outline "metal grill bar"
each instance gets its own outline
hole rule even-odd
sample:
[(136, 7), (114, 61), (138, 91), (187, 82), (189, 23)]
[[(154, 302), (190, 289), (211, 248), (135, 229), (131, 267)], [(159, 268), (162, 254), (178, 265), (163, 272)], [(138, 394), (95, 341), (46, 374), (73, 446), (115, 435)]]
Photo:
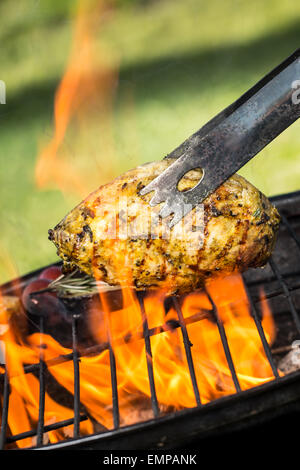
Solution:
[(119, 428), (120, 423), (119, 404), (118, 396), (117, 377), (116, 364), (115, 355), (112, 346), (112, 341), (111, 336), (108, 319), (106, 317), (106, 328), (108, 340), (108, 346), (110, 362), (111, 381), (112, 389), (112, 400), (113, 420), (113, 424), (115, 429)]
[[(40, 446), (43, 444), (44, 424), (45, 399), (45, 367), (44, 359), (43, 344), (40, 344), (40, 349), (39, 372), (39, 411), (37, 431), (37, 445)], [(39, 322), (41, 338), (44, 332), (44, 317), (40, 315)]]
[(284, 214), (281, 213), (281, 219), (283, 223), (289, 232), (292, 238), (293, 238), (299, 249), (300, 251), (300, 240), (295, 231), (289, 222), (287, 218)]
[(101, 298), (105, 305), (103, 309), (104, 317), (103, 315), (104, 320), (105, 328), (107, 339), (106, 348), (109, 351), (110, 367), (112, 398), (113, 425), (114, 429), (118, 429), (120, 425), (119, 398), (118, 400), (117, 372), (115, 356), (112, 344), (112, 340), (110, 324), (108, 313), (107, 314), (108, 309), (108, 305), (106, 305), (105, 297), (101, 297)]
[(272, 353), (266, 338), (255, 304), (253, 301), (246, 283), (244, 279), (244, 284), (250, 306), (250, 311), (253, 318), (260, 337), (265, 353), (271, 367), (274, 377), (278, 378), (279, 376), (278, 370), (275, 363), (273, 359)]
[(151, 402), (153, 414), (155, 418), (159, 415), (159, 407), (156, 392), (154, 379), (153, 366), (153, 361), (149, 334), (149, 330), (147, 318), (144, 305), (143, 298), (142, 294), (138, 293), (137, 295), (139, 302), (142, 317), (143, 327), (143, 333), (145, 344), (148, 375), (149, 381), (151, 398)]
[[(272, 282), (277, 280), (276, 276), (272, 274), (270, 274), (270, 275), (262, 280), (262, 279), (247, 280), (247, 283), (248, 287), (252, 287), (260, 284), (264, 284)], [(284, 275), (285, 279), (288, 279), (296, 277), (298, 281), (300, 275), (300, 271), (292, 271), (290, 272), (286, 272)], [(292, 291), (293, 290), (299, 288), (300, 281), (299, 283), (299, 281), (295, 283), (295, 287), (291, 286)], [(259, 301), (258, 297), (255, 301)]]
[[(84, 415), (80, 415), (80, 376), (79, 365), (81, 356), (109, 350), (111, 375), (114, 429), (119, 427), (119, 412), (116, 364), (114, 352), (112, 346), (109, 327), (108, 331), (108, 341), (104, 344), (89, 348), (83, 353), (78, 352), (78, 327), (76, 315), (73, 315), (72, 328), (72, 353), (52, 359), (46, 365), (44, 361), (42, 346), (39, 363), (24, 367), (24, 373), (31, 373), (38, 370), (40, 382), (39, 415), (37, 429), (6, 438), (9, 401), (9, 379), (7, 371), (0, 376), (3, 386), (3, 404), (0, 437), (0, 449), (4, 448), (5, 443), (11, 443), (27, 437), (37, 436), (37, 445), (42, 445), (44, 433), (55, 429), (74, 424), (74, 437), (79, 437), (80, 433), (79, 425), (82, 420), (89, 419)], [(151, 397), (151, 403), (154, 417), (159, 416), (159, 408), (155, 386), (150, 336), (177, 328), (181, 328), (184, 346), (191, 379), (197, 405), (201, 405), (200, 393), (198, 388), (191, 351), (191, 345), (186, 326), (187, 324), (196, 322), (212, 314), (216, 321), (225, 355), (237, 394), (241, 389), (231, 354), (224, 326), (219, 316), (216, 305), (208, 292), (206, 292), (212, 307), (212, 311), (203, 312), (184, 319), (179, 302), (176, 298), (172, 299), (178, 316), (178, 321), (168, 322), (158, 327), (149, 329), (143, 298), (143, 294), (138, 293), (138, 297), (143, 324), (143, 331), (131, 336), (128, 341), (144, 338), (145, 344), (147, 368)], [(67, 420), (47, 426), (44, 425), (45, 387), (45, 371), (47, 366), (63, 363), (73, 359), (74, 369), (74, 419)], [(284, 295), (287, 299), (289, 307), (298, 330), (300, 333), (300, 321), (295, 304), (291, 296), (291, 292), (299, 288), (300, 284), (298, 280), (291, 286), (287, 285), (286, 278), (295, 277), (300, 274), (296, 272), (282, 274), (272, 257), (269, 262), (273, 275), (268, 279), (248, 282), (244, 279), (244, 284), (248, 297), (252, 315), (266, 355), (275, 378), (279, 377), (278, 370), (273, 359), (272, 353), (267, 341), (256, 305), (261, 299), (250, 293), (249, 286), (277, 280), (281, 287), (265, 294), (267, 298), (272, 298), (278, 295)], [(282, 214), (282, 222), (300, 250), (300, 241), (293, 227), (286, 217)], [(43, 333), (43, 321), (41, 317), (40, 322), (40, 329)]]
[(179, 322), (181, 329), (185, 350), (187, 360), (191, 379), (194, 393), (197, 406), (201, 406), (201, 401), (195, 372), (194, 365), (191, 352), (192, 343), (190, 341), (185, 322), (178, 300), (175, 296), (173, 299), (173, 303), (178, 316)]
[[(272, 291), (270, 291), (264, 295), (265, 300), (266, 299), (270, 299), (278, 296), (283, 295), (282, 289), (276, 289)], [(286, 286), (289, 292), (293, 292), (299, 289), (300, 289), (300, 281), (298, 282), (297, 282), (292, 286), (288, 286), (286, 283)], [(254, 297), (253, 295), (252, 299), (253, 303), (259, 303), (261, 302), (261, 298), (259, 297)]]
[(239, 382), (235, 369), (230, 350), (225, 330), (224, 326), (220, 318), (215, 304), (212, 298), (207, 290), (206, 289), (206, 293), (210, 302), (212, 306), (213, 313), (216, 320), (224, 351), (225, 355), (231, 374), (236, 391), (236, 392), (240, 392), (241, 388)]
[(4, 376), (3, 393), (3, 399), (2, 416), (1, 420), (0, 439), (0, 450), (3, 450), (5, 445), (7, 432), (8, 419), (9, 401), (10, 385), (9, 387), (9, 383), (8, 372), (4, 364), (5, 370)]
[(80, 361), (78, 351), (78, 332), (77, 334), (78, 326), (78, 317), (75, 313), (72, 317), (72, 339), (73, 361), (74, 385), (74, 438), (79, 437), (80, 433), (80, 382), (79, 363)]
[[(10, 443), (17, 442), (17, 441), (31, 437), (33, 437), (37, 435), (37, 430), (32, 429), (34, 430), (27, 431), (22, 433), (7, 437), (6, 439), (6, 443)], [(72, 418), (65, 420), (49, 425), (45, 425), (44, 428), (44, 433), (62, 428), (74, 424), (74, 420), (75, 419)], [(89, 418), (85, 415), (81, 415), (80, 417), (80, 421), (84, 421), (88, 419)]]
[(296, 327), (299, 333), (300, 333), (300, 322), (298, 313), (292, 298), (290, 294), (289, 289), (283, 277), (280, 272), (280, 271), (272, 257), (269, 260), (269, 264), (272, 270), (281, 286), (282, 292), (285, 296), (287, 299), (289, 305), (290, 311), (294, 321)]
[(111, 371), (112, 396), (113, 415), (113, 419), (114, 427), (115, 429), (119, 428), (120, 425), (119, 408), (118, 396), (117, 379), (116, 364), (115, 357), (111, 344), (109, 344), (110, 367)]
[[(158, 327), (148, 328), (148, 335), (150, 337), (169, 330), (173, 330), (181, 327), (179, 321), (173, 321), (171, 322), (167, 322)], [(98, 354), (109, 348), (109, 342), (105, 342), (100, 345), (96, 345), (85, 349), (81, 353), (77, 352), (78, 357), (87, 357), (90, 355)], [(47, 361), (47, 368), (73, 360), (73, 353), (70, 353), (58, 356)], [(206, 317), (209, 317), (211, 311), (202, 311), (184, 319), (186, 325), (195, 323)], [(23, 370), (24, 374), (33, 373), (39, 368), (39, 364), (25, 365)], [(276, 289), (276, 290), (269, 292), (265, 295), (266, 300), (283, 294), (282, 289)], [(140, 332), (127, 338), (127, 342), (133, 341), (144, 338), (144, 333)], [(257, 303), (261, 302), (261, 298), (253, 295), (251, 297), (252, 302)], [(290, 292), (300, 288), (300, 283), (291, 287), (287, 286)], [(0, 381), (4, 382), (4, 372), (0, 376)], [(125, 341), (122, 337), (120, 344)], [(248, 287), (253, 284), (247, 282)]]
[[(280, 272), (280, 271), (275, 262), (272, 256), (269, 261), (269, 266), (270, 264), (272, 270), (280, 284), (282, 289), (283, 294), (286, 296), (290, 309), (290, 311), (298, 331), (300, 334), (300, 322), (299, 315), (293, 300), (290, 293), (291, 291)], [(281, 219), (284, 225), (293, 239), (299, 250), (300, 250), (300, 240), (294, 229), (288, 220), (284, 213), (280, 213)], [(297, 252), (300, 254), (300, 251)]]

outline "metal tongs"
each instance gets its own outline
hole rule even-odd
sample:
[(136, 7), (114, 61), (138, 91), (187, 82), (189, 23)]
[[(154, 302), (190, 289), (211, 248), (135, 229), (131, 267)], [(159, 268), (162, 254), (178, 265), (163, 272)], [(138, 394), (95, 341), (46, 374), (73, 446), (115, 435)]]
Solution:
[[(174, 226), (194, 207), (200, 203), (274, 139), (300, 117), (300, 48), (231, 105), (216, 116), (167, 156), (176, 160), (166, 170), (140, 191), (140, 195), (144, 195), (152, 191), (156, 191), (150, 202), (150, 206), (154, 206), (165, 201), (159, 215), (163, 218), (173, 214), (173, 218), (169, 223), (170, 227)], [(198, 168), (203, 169), (202, 178), (195, 187), (187, 191), (179, 191), (178, 184), (182, 177), (189, 171)]]

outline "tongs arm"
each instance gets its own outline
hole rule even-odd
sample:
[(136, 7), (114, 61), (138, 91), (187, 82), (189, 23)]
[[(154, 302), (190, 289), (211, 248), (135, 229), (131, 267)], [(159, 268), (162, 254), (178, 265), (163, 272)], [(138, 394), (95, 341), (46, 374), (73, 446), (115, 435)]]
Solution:
[[(174, 225), (196, 205), (200, 203), (229, 177), (237, 171), (295, 121), (300, 117), (300, 101), (297, 97), (295, 86), (300, 81), (300, 48), (298, 50), (266, 76), (234, 103), (219, 114), (168, 156), (177, 159), (168, 168), (141, 191), (141, 195), (156, 191), (150, 202), (151, 206), (166, 201), (159, 214), (163, 217), (174, 214), (170, 226)], [(179, 191), (177, 186), (180, 180), (188, 171), (200, 167), (203, 171), (202, 179), (193, 189), (183, 192)]]

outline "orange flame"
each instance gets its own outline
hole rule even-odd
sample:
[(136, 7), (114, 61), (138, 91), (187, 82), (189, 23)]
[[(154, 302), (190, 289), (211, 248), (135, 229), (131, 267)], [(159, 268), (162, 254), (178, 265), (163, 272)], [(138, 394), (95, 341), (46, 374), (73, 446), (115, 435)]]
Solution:
[[(112, 307), (108, 294), (99, 294), (101, 308), (91, 308), (89, 312), (89, 327), (98, 346), (109, 342), (115, 355), (121, 426), (152, 418), (147, 359), (152, 361), (156, 393), (161, 413), (196, 406), (196, 401), (180, 328), (170, 329), (168, 322), (179, 320), (174, 306), (165, 311), (166, 296), (163, 291), (148, 293), (144, 300), (145, 315), (153, 334), (150, 338), (152, 357), (147, 356), (143, 334), (143, 318), (138, 298), (132, 290), (125, 287), (121, 290), (119, 307)], [(83, 197), (88, 193), (92, 178), (65, 157), (73, 152), (66, 151), (67, 132), (75, 139), (78, 126), (89, 126), (97, 113), (107, 162), (113, 154), (113, 141), (111, 133), (112, 104), (116, 80), (116, 72), (101, 44), (100, 54), (96, 53), (96, 33), (98, 29), (98, 16), (81, 2), (75, 24), (74, 40), (69, 62), (56, 94), (54, 111), (55, 131), (51, 141), (40, 153), (36, 168), (36, 181), (40, 188), (55, 184), (61, 191), (76, 192)], [(236, 392), (212, 308), (211, 298), (215, 304), (220, 321), (224, 327), (235, 369), (242, 391), (272, 380), (273, 375), (252, 316), (242, 279), (238, 274), (212, 281), (208, 287), (209, 296), (204, 292), (198, 292), (185, 296), (181, 307), (190, 340), (195, 373), (202, 404)], [(39, 379), (32, 373), (24, 373), (24, 366), (30, 364), (37, 365), (42, 358), (51, 377), (70, 398), (74, 392), (74, 373), (72, 360), (65, 360), (73, 351), (63, 346), (51, 335), (39, 333), (27, 334), (27, 316), (20, 314), (26, 330), (20, 330), (20, 322), (14, 321), (0, 294), (0, 339), (5, 345), (6, 364), (10, 385), (8, 426), (12, 436), (36, 428), (39, 416)], [(89, 419), (80, 423), (80, 434), (90, 434), (98, 429), (109, 429), (113, 428), (111, 369), (109, 349), (87, 355), (83, 350), (80, 362), (80, 401)], [(73, 417), (73, 409), (47, 390), (45, 397), (45, 424), (57, 423)], [(275, 337), (274, 323), (267, 301), (262, 297), (262, 323), (267, 340), (271, 345)], [(52, 443), (73, 435), (73, 425), (48, 432), (46, 437)], [(114, 163), (93, 174), (104, 179), (113, 169)], [(17, 446), (26, 447), (35, 444), (31, 437), (17, 441)], [(98, 12), (103, 12), (105, 3), (98, 1)], [(85, 159), (92, 157), (85, 146)], [(123, 260), (118, 258), (117, 263), (124, 266)]]
[[(39, 188), (44, 188), (48, 186), (55, 186), (63, 192), (74, 193), (78, 194), (82, 197), (90, 191), (92, 182), (95, 178), (95, 166), (98, 167), (97, 184), (113, 174), (113, 141), (111, 127), (113, 94), (116, 86), (117, 73), (110, 53), (105, 45), (99, 43), (98, 37), (99, 24), (105, 11), (105, 5), (103, 1), (93, 0), (93, 2), (80, 1), (74, 27), (73, 43), (67, 68), (56, 92), (54, 108), (54, 135), (51, 141), (41, 151), (38, 157), (35, 172), (36, 183)], [(96, 127), (97, 135), (101, 135), (102, 151), (109, 165), (100, 165), (97, 161), (97, 156), (92, 149), (92, 141), (95, 141), (95, 136), (88, 133), (91, 126)], [(82, 154), (78, 137), (85, 136), (87, 131), (87, 136)], [(97, 137), (97, 154), (99, 151), (99, 141)], [(71, 133), (69, 141), (67, 137), (67, 130)], [(76, 170), (76, 157), (79, 162)]]
[[(98, 343), (102, 344), (110, 340), (115, 355), (121, 426), (151, 418), (150, 392), (145, 345), (143, 337), (143, 321), (139, 301), (131, 289), (123, 288), (122, 293), (122, 308), (112, 311), (108, 298), (101, 294), (102, 308), (90, 310), (90, 323), (93, 334)], [(39, 406), (39, 380), (31, 373), (24, 374), (24, 364), (38, 364), (42, 346), (43, 358), (51, 374), (62, 387), (72, 394), (74, 389), (73, 364), (71, 360), (57, 360), (71, 353), (70, 349), (62, 346), (50, 335), (35, 333), (28, 336), (25, 342), (17, 331), (9, 328), (0, 338), (5, 341), (7, 362), (11, 388), (9, 423), (10, 430), (14, 435), (32, 428), (32, 423), (37, 423)], [(250, 314), (248, 301), (242, 279), (238, 274), (212, 281), (207, 290), (217, 309), (220, 320), (224, 327), (237, 376), (242, 390), (265, 383), (273, 378), (272, 370), (266, 357), (254, 320)], [(153, 292), (145, 297), (144, 306), (149, 326), (155, 334), (150, 337), (156, 395), (162, 412), (196, 406), (196, 401), (180, 329), (167, 329), (168, 321), (179, 319), (173, 306), (166, 312), (164, 302), (166, 298), (163, 292)], [(205, 292), (196, 292), (185, 296), (181, 307), (190, 340), (193, 345), (191, 349), (195, 372), (202, 404), (223, 396), (235, 393), (235, 388), (215, 320), (212, 315), (212, 303)], [(89, 356), (82, 355), (80, 363), (80, 400), (91, 419), (107, 429), (113, 428), (111, 374), (109, 353), (106, 349), (100, 353)], [(45, 409), (45, 423), (57, 422), (72, 418), (73, 410), (58, 403), (46, 392)], [(272, 344), (275, 337), (275, 329), (271, 313), (266, 300), (262, 298), (262, 323), (268, 343)], [(72, 435), (73, 425), (65, 429), (49, 431), (48, 438), (52, 443)], [(93, 424), (90, 419), (81, 423), (80, 430), (83, 435), (93, 433)], [(34, 444), (28, 437), (17, 444), (25, 447)], [(2, 308), (0, 322), (9, 324), (9, 319)]]

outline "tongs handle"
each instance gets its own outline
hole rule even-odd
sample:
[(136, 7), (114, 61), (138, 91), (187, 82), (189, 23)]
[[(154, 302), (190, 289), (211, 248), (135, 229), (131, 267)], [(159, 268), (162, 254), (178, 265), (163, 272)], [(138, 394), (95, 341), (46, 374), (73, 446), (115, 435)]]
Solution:
[[(141, 196), (155, 189), (155, 193), (151, 200), (150, 205), (155, 205), (161, 202), (166, 201), (159, 215), (163, 217), (174, 213), (170, 226), (176, 223), (196, 205), (200, 203), (229, 177), (237, 171), (295, 121), (300, 117), (300, 95), (294, 87), (299, 86), (300, 74), (300, 48), (296, 52), (266, 76), (233, 104), (218, 115), (172, 153), (170, 157), (177, 157), (179, 153), (183, 152), (181, 156), (161, 174), (141, 191)], [(204, 175), (199, 183), (192, 189), (181, 193), (177, 187), (179, 181), (188, 171), (199, 167), (203, 169)]]

